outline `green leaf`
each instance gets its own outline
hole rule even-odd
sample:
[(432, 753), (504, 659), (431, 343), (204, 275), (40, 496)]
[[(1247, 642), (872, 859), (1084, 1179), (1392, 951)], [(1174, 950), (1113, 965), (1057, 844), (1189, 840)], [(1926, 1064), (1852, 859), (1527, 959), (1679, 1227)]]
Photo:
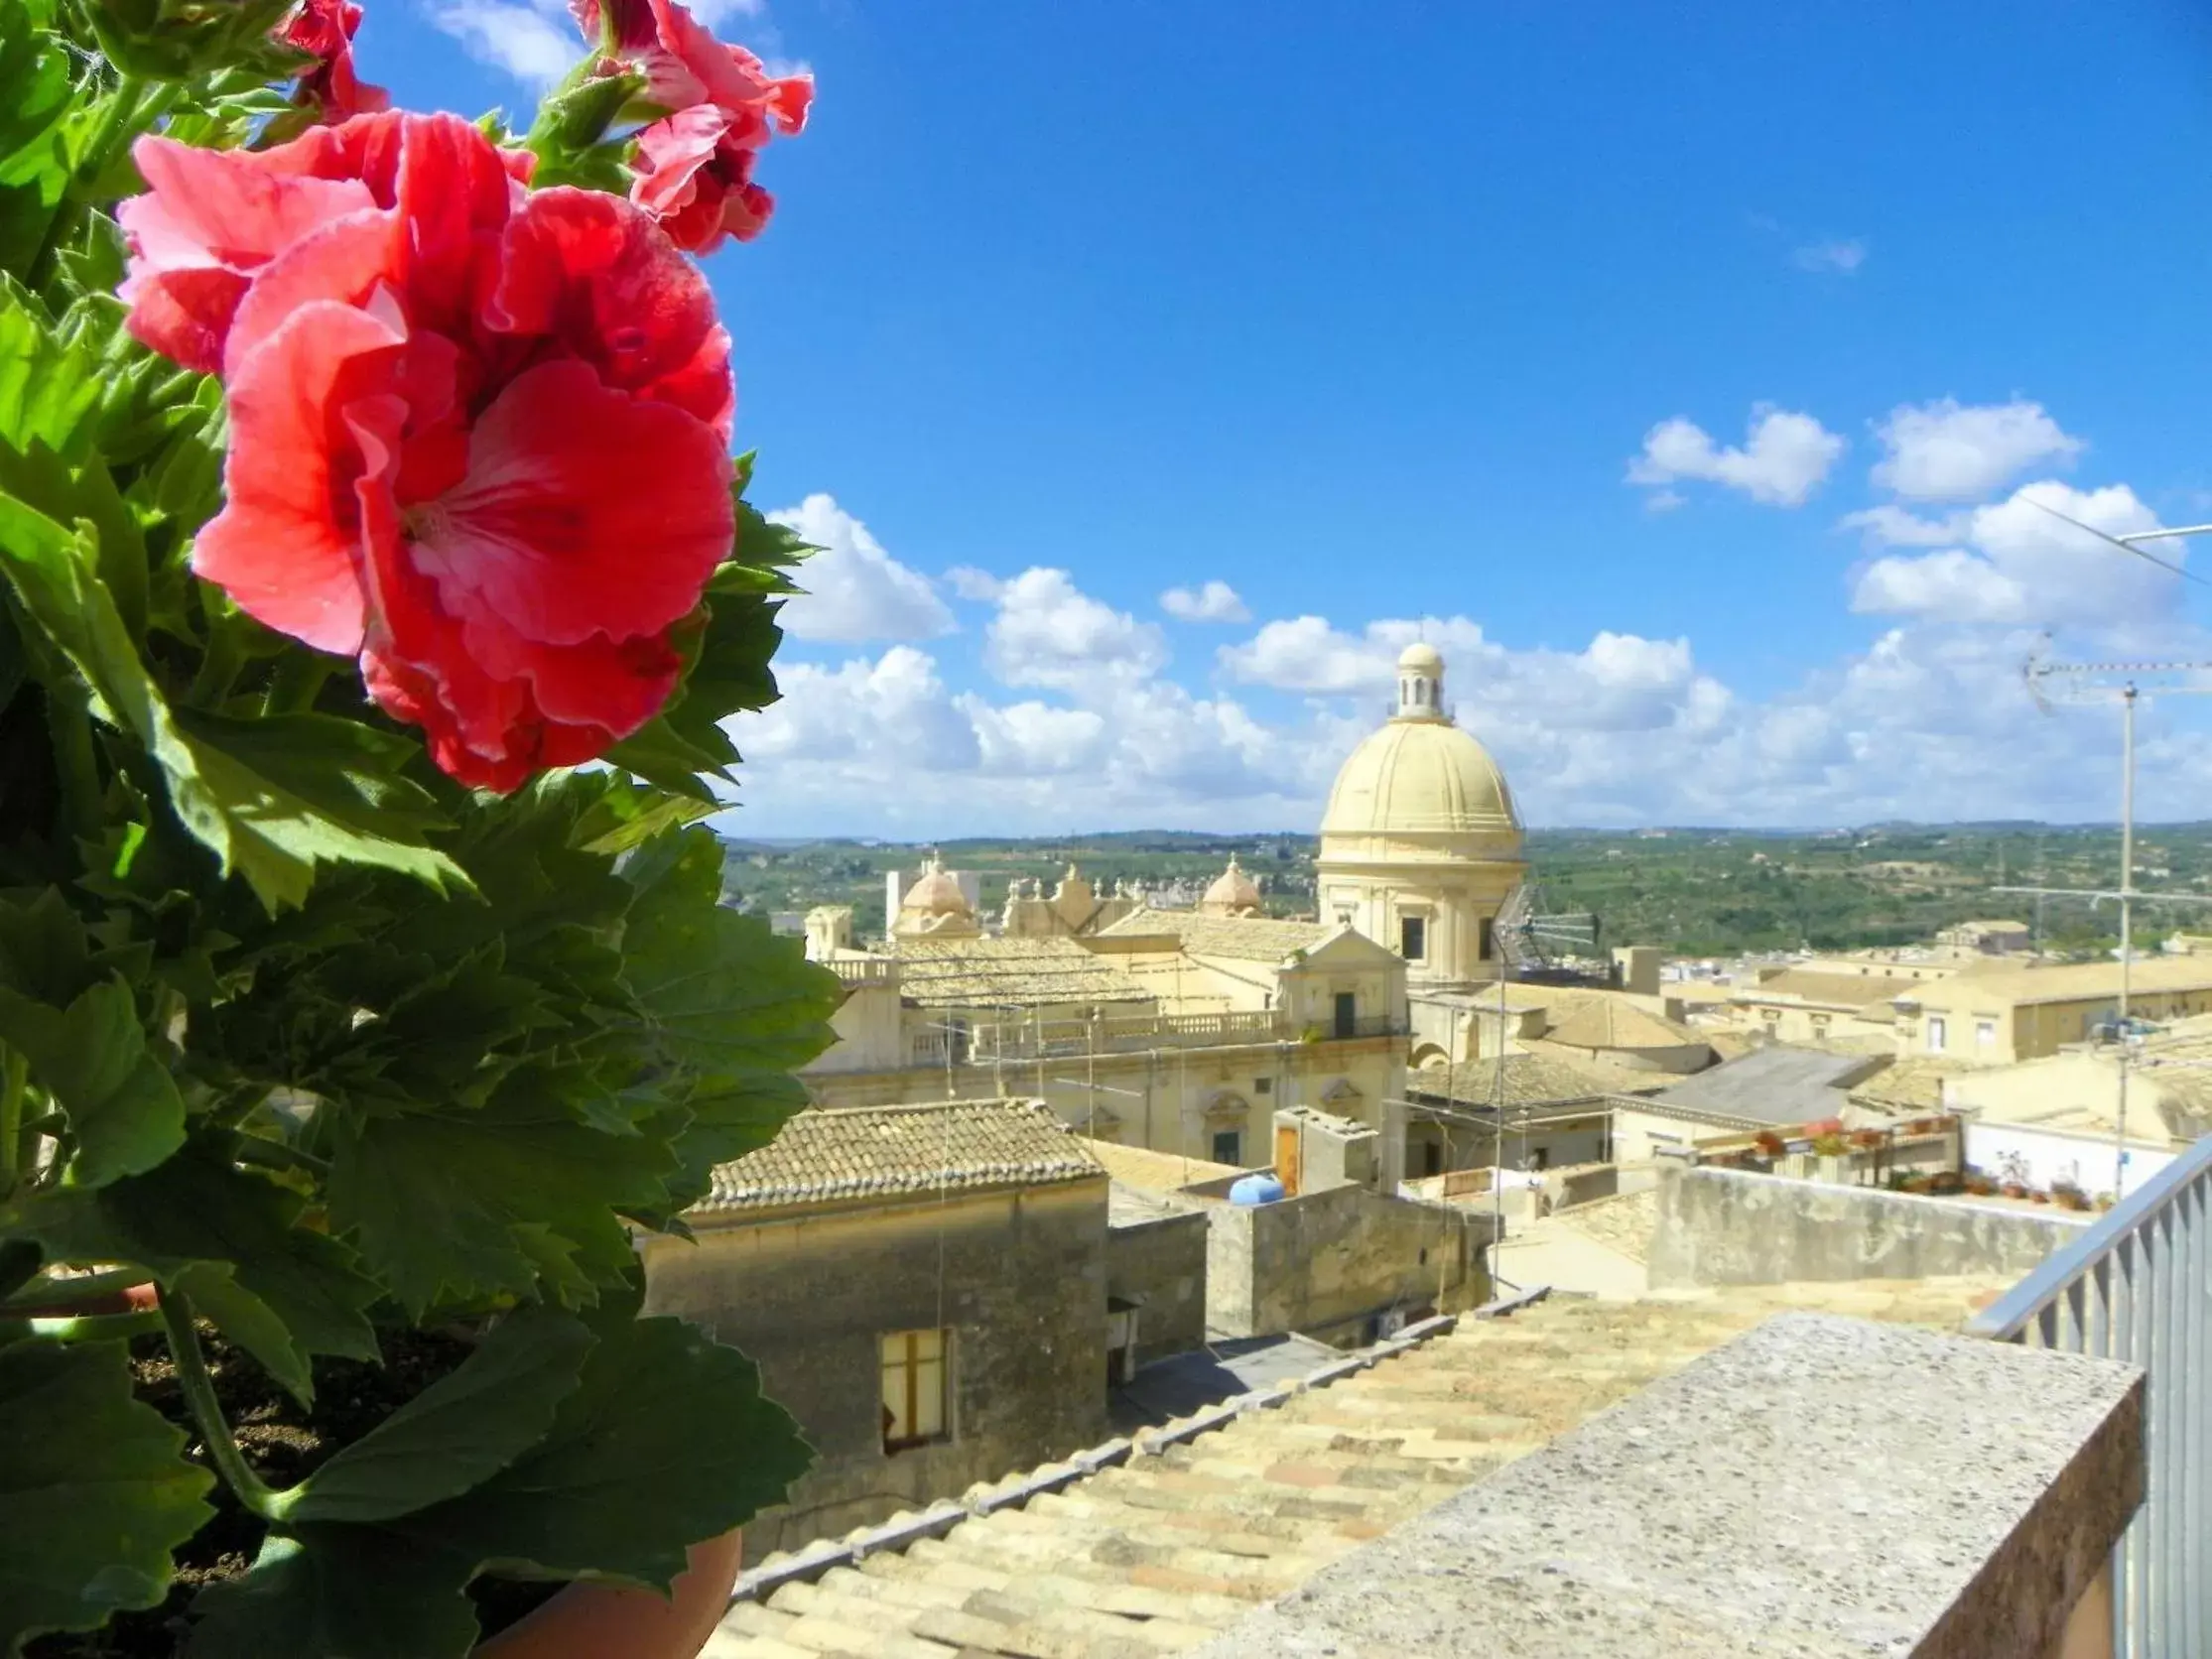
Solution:
[(639, 890), (623, 931), (624, 977), (650, 1018), (671, 1060), (710, 1077), (788, 1073), (824, 1052), (836, 1036), (828, 1022), (842, 992), (831, 970), (806, 959), (801, 942), (775, 935), (765, 920), (719, 906), (722, 846), (712, 830), (696, 828), (665, 834), (637, 849), (622, 872)]
[[(19, 0), (0, 0), (0, 86), (8, 90), (0, 105), (0, 272), (25, 276), (43, 246), (55, 212), (66, 189), (70, 169), (58, 141), (60, 124), (69, 105), (71, 88), (68, 59), (63, 40)], [(5, 357), (5, 340), (0, 338), (0, 359)]]
[(401, 774), (423, 752), (414, 737), (329, 714), (300, 712), (237, 718), (186, 708), (176, 715), (181, 726), (198, 744), (219, 749), (330, 820), (364, 833), (417, 844), (425, 834), (452, 829), (451, 822), (428, 792)]
[[(201, 721), (196, 737), (182, 730), (132, 643), (109, 590), (99, 578), (97, 545), (87, 523), (71, 533), (21, 501), (0, 494), (0, 572), (12, 581), (30, 616), (65, 656), (94, 696), (101, 719), (138, 737), (168, 777), (171, 802), (189, 831), (219, 858), (224, 872), (239, 871), (270, 910), (304, 903), (319, 863), (340, 862), (389, 868), (439, 888), (467, 881), (447, 854), (380, 831), (405, 794), (375, 781), (360, 760), (372, 747), (358, 742), (343, 750), (315, 788), (321, 799), (357, 802), (346, 820), (326, 815), (296, 790), (264, 776), (227, 746), (238, 739), (225, 724)], [(297, 727), (254, 752), (298, 761)]]
[(578, 1266), (597, 1281), (615, 1278), (635, 1258), (620, 1213), (652, 1213), (668, 1201), (664, 1177), (677, 1163), (666, 1143), (646, 1136), (614, 1137), (577, 1123), (558, 1102), (526, 1097), (534, 1091), (511, 1086), (478, 1112), (382, 1116), (342, 1124), (336, 1137), (328, 1191), (332, 1222), (355, 1240), (367, 1265), (414, 1316), (443, 1301), (508, 1295), (530, 1297), (537, 1288), (541, 1239), (525, 1244), (515, 1229), (541, 1223), (576, 1250)]
[(325, 1521), (373, 1522), (391, 1519), (464, 1493), (506, 1467), (545, 1436), (560, 1402), (575, 1390), (594, 1337), (585, 1325), (569, 1315), (529, 1308), (504, 1319), (461, 1365), (315, 1470), (286, 1505), (286, 1526)]
[(214, 1513), (202, 1499), (211, 1476), (182, 1458), (187, 1437), (133, 1397), (126, 1347), (119, 1342), (61, 1344), (25, 1340), (0, 1348), (0, 1653), (11, 1653), (36, 1632), (94, 1629), (116, 1611), (157, 1605), (173, 1578), (170, 1551), (195, 1534)]
[(378, 1287), (358, 1271), (352, 1251), (335, 1239), (298, 1223), (305, 1205), (299, 1194), (229, 1165), (212, 1140), (200, 1140), (148, 1173), (87, 1194), (67, 1190), (43, 1196), (22, 1226), (47, 1247), (50, 1258), (77, 1263), (120, 1262), (142, 1267), (166, 1289), (180, 1289), (228, 1339), (248, 1351), (272, 1377), (303, 1401), (312, 1398), (311, 1354), (330, 1354), (373, 1361), (379, 1352), (365, 1311), (378, 1297)]
[(238, 868), (270, 907), (304, 902), (318, 866), (327, 863), (357, 864), (390, 869), (440, 889), (467, 886), (467, 878), (446, 853), (422, 844), (412, 833), (403, 839), (369, 827), (392, 822), (390, 802), (403, 799), (396, 791), (380, 800), (365, 777), (325, 778), (317, 793), (336, 801), (350, 791), (359, 796), (359, 806), (342, 817), (327, 815), (288, 785), (266, 777), (202, 728), (203, 735), (181, 740), (180, 752), (161, 756), (174, 787), (188, 786), (203, 797), (220, 817), (222, 843), (199, 836)]
[[(12, 279), (0, 273), (0, 441), (23, 450), (38, 443), (75, 461), (84, 458), (80, 447), (101, 397), (98, 355), (59, 336), (48, 322), (43, 308)], [(0, 67), (5, 67), (5, 47), (0, 45)]]
[(29, 1060), (31, 1078), (68, 1114), (68, 1129), (76, 1145), (66, 1176), (75, 1187), (94, 1187), (153, 1169), (184, 1143), (186, 1106), (168, 1067), (149, 1050), (131, 987), (118, 975), (84, 990), (64, 1010), (0, 986), (0, 1037)]
[(685, 1569), (688, 1546), (721, 1535), (781, 1499), (812, 1458), (790, 1414), (762, 1396), (754, 1362), (680, 1320), (665, 1317), (601, 1323), (601, 1339), (585, 1363), (581, 1386), (562, 1403), (545, 1443), (460, 1498), (392, 1523), (412, 1538), (486, 1561), (562, 1576), (586, 1573), (664, 1588)]
[(478, 1623), (465, 1591), (472, 1565), (463, 1557), (370, 1526), (325, 1525), (303, 1528), (296, 1537), (272, 1532), (251, 1570), (238, 1579), (211, 1586), (195, 1598), (194, 1609), (200, 1616), (184, 1648), (186, 1659), (276, 1659), (276, 1655), (320, 1659), (463, 1659), (477, 1639)]
[(101, 557), (99, 575), (113, 597), (127, 634), (135, 640), (144, 635), (147, 606), (147, 559), (144, 538), (133, 515), (116, 489), (109, 468), (95, 456), (74, 468), (37, 437), (22, 448), (0, 440), (0, 491), (8, 492), (60, 524), (86, 520), (93, 526)]

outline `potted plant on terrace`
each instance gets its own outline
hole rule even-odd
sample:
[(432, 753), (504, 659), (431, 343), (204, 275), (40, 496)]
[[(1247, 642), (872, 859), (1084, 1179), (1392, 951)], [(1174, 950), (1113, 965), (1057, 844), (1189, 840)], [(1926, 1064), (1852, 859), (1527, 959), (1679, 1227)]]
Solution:
[(800, 546), (744, 503), (750, 462), (730, 459), (729, 341), (691, 254), (758, 230), (771, 205), (750, 175), (771, 130), (797, 131), (811, 90), (717, 41), (668, 0), (585, 4), (579, 66), (518, 139), (498, 123), (395, 111), (352, 71), (346, 0), (0, 0), (0, 1653), (457, 1657), (502, 1622), (501, 1653), (697, 1651), (737, 1563), (735, 1529), (803, 1468), (807, 1452), (745, 1358), (678, 1321), (644, 1316), (633, 1229), (676, 1229), (716, 1164), (767, 1142), (804, 1096), (790, 1071), (826, 1047), (836, 982), (758, 921), (721, 909), (713, 780), (737, 761), (719, 722), (774, 700), (775, 611)]

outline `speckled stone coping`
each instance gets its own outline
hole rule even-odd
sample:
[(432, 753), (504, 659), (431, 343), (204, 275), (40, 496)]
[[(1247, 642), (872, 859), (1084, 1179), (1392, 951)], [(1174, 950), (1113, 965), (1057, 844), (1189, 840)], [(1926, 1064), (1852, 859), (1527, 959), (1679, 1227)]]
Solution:
[(1480, 1653), (1490, 1659), (1656, 1656), (1914, 1656), (1919, 1659), (2044, 1654), (2143, 1497), (2143, 1374), (2114, 1362), (1816, 1314), (1782, 1314), (1345, 1558), (1199, 1652), (1216, 1659), (1333, 1654), (1338, 1659)]

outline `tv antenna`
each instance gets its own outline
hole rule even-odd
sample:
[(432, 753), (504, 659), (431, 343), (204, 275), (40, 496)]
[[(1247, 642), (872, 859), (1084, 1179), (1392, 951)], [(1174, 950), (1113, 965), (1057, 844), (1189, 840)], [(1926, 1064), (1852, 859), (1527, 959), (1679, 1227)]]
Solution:
[(2146, 892), (2135, 887), (2135, 813), (2136, 714), (2144, 696), (2212, 695), (2212, 662), (2113, 662), (2062, 664), (2047, 660), (2047, 636), (2031, 654), (2022, 672), (2031, 698), (2046, 715), (2062, 704), (2119, 703), (2122, 715), (2121, 880), (2117, 889), (2076, 889), (2041, 886), (2000, 886), (1994, 891), (2034, 896), (2038, 909), (2046, 898), (2084, 899), (2094, 908), (2105, 901), (2118, 902), (2120, 927), (2120, 983), (2113, 1032), (2118, 1042), (2114, 1200), (2126, 1197), (2128, 1082), (2133, 1049), (2140, 1040), (2131, 1011), (2134, 906), (2138, 903), (2212, 903), (2212, 895)]

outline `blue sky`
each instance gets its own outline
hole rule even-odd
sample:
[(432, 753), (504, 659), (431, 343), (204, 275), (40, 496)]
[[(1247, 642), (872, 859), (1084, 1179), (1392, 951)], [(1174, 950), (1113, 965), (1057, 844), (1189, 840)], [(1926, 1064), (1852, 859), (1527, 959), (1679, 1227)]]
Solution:
[[(1832, 824), (1890, 817), (2110, 816), (2112, 719), (2035, 713), (2018, 667), (2045, 626), (2061, 655), (2211, 654), (2205, 591), (2066, 532), (2017, 492), (2116, 530), (2212, 519), (2207, 223), (2212, 223), (2212, 11), (2176, 0), (1806, 5), (1060, 4), (719, 0), (717, 28), (819, 77), (815, 123), (763, 159), (780, 208), (763, 238), (708, 262), (738, 349), (740, 444), (761, 449), (756, 495), (827, 542), (785, 652), (787, 703), (738, 730), (752, 773), (732, 830), (939, 835), (1151, 826), (1291, 828), (1313, 823), (1338, 759), (1374, 715), (1393, 646), (1421, 632), (1445, 648), (1461, 719), (1497, 752), (1532, 823)], [(569, 38), (552, 0), (370, 0), (363, 67), (410, 105), (525, 109)], [(2176, 702), (2147, 723), (2145, 812), (2212, 817), (2211, 723)]]

